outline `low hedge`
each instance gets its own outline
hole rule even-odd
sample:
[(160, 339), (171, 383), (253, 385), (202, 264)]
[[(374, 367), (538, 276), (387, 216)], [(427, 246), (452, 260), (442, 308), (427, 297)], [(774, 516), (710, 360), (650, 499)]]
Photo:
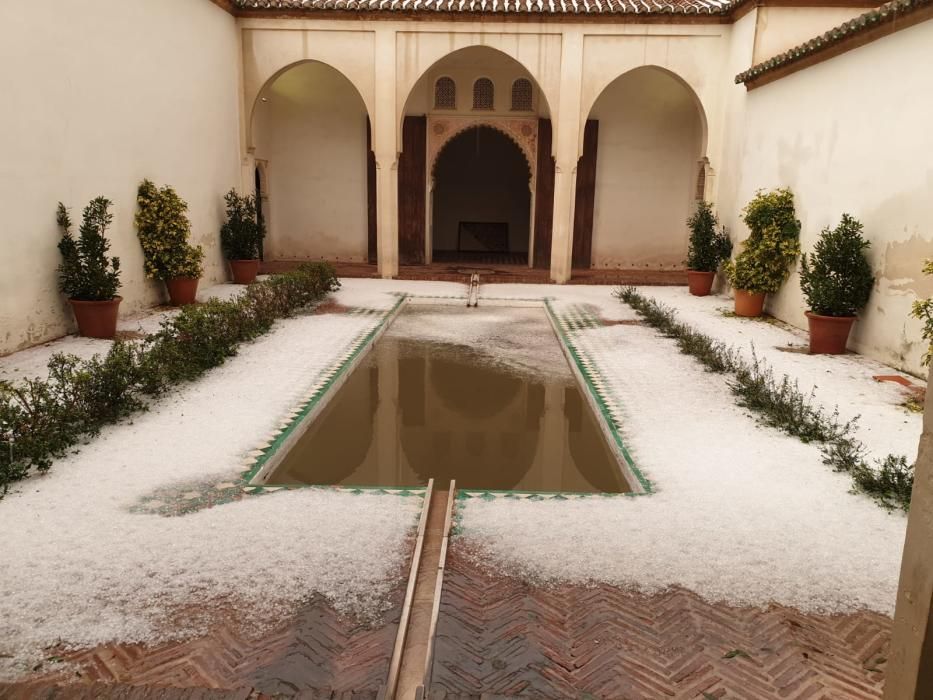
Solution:
[(887, 509), (909, 510), (914, 478), (914, 467), (904, 456), (890, 454), (873, 465), (866, 460), (867, 448), (854, 436), (858, 418), (842, 423), (836, 410), (829, 414), (815, 403), (814, 392), (805, 393), (786, 374), (778, 381), (772, 369), (753, 352), (751, 362), (744, 360), (734, 349), (678, 320), (673, 309), (641, 294), (632, 286), (618, 291), (616, 296), (636, 311), (648, 325), (675, 341), (682, 353), (692, 356), (709, 371), (733, 376), (728, 382), (737, 404), (755, 413), (763, 424), (776, 428), (807, 443), (815, 442), (820, 444), (824, 464), (851, 476), (854, 491), (865, 493)]
[(140, 342), (115, 341), (107, 355), (84, 360), (72, 355), (57, 354), (50, 359), (47, 379), (30, 378), (21, 382), (0, 382), (0, 495), (6, 492), (11, 482), (25, 478), (34, 469), (44, 472), (73, 446), (97, 434), (101, 428), (146, 408), (149, 400), (181, 382), (193, 380), (237, 353), (238, 346), (269, 331), (273, 323), (315, 303), (340, 286), (333, 268), (325, 263), (312, 263), (252, 285), (236, 299), (187, 306), (161, 323), (161, 329)]

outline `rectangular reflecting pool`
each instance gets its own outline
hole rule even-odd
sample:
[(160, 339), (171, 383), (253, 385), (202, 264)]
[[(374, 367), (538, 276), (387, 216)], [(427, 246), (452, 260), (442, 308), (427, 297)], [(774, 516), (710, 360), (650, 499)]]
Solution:
[(569, 366), (543, 308), (431, 306), (408, 305), (344, 383), (262, 481), (270, 485), (420, 486), (433, 477), (440, 488), (455, 478), (458, 489), (593, 492), (620, 493), (630, 491), (615, 453), (610, 447)]

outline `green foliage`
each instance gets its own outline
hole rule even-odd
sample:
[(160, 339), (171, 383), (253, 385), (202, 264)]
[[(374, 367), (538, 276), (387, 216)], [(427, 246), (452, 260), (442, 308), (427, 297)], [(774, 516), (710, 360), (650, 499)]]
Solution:
[(159, 395), (178, 383), (194, 379), (236, 354), (238, 345), (268, 331), (276, 319), (292, 315), (340, 287), (332, 267), (324, 263), (301, 265), (298, 270), (255, 284), (235, 299), (183, 307), (178, 314), (164, 321), (160, 330), (139, 343), (115, 342), (105, 357), (95, 356), (88, 361), (60, 353), (51, 358), (47, 379), (28, 379), (18, 383), (0, 382), (0, 488), (5, 492), (10, 482), (27, 477), (31, 470), (48, 471), (54, 459), (63, 456), (78, 443), (99, 432), (101, 428), (146, 407), (147, 397)]
[(800, 252), (800, 222), (796, 219), (793, 193), (784, 187), (767, 193), (760, 190), (743, 211), (743, 219), (750, 231), (750, 235), (743, 243), (743, 249), (736, 259), (727, 263), (724, 268), (731, 285), (735, 288), (755, 293), (776, 293), (789, 275), (790, 269)]
[(107, 258), (106, 254), (110, 246), (105, 234), (113, 218), (108, 209), (112, 203), (104, 197), (96, 197), (84, 208), (82, 224), (79, 231), (79, 238), (75, 239), (72, 233), (72, 223), (66, 207), (59, 201), (57, 211), (57, 220), (62, 236), (57, 246), (63, 259), (58, 269), (60, 290), (70, 298), (85, 301), (106, 301), (114, 298), (119, 288), (120, 261), (118, 257)]
[(199, 278), (202, 273), (203, 251), (200, 246), (193, 246), (187, 241), (192, 233), (187, 213), (188, 204), (169, 186), (158, 188), (147, 178), (139, 185), (137, 197), (138, 208), (135, 219), (139, 239), (143, 250), (147, 277), (165, 281), (177, 277)]
[[(922, 321), (924, 325), (923, 332), (923, 338), (928, 342), (928, 349), (924, 356), (923, 361), (924, 365), (929, 365), (933, 359), (933, 297), (928, 299), (915, 301), (912, 310), (912, 316)], [(923, 270), (926, 275), (933, 275), (933, 259), (926, 260)]]
[(811, 259), (804, 253), (801, 263), (801, 288), (807, 299), (810, 310), (817, 315), (842, 317), (853, 316), (867, 304), (874, 284), (874, 277), (864, 251), (871, 245), (862, 235), (863, 225), (848, 214), (843, 214), (841, 221), (835, 229), (825, 228), (815, 246)]
[(694, 357), (707, 369), (719, 373), (731, 373), (730, 387), (739, 404), (759, 416), (763, 424), (779, 429), (804, 441), (821, 443), (823, 462), (835, 470), (849, 473), (853, 480), (854, 489), (868, 495), (887, 508), (908, 510), (914, 477), (914, 467), (902, 456), (889, 455), (873, 467), (865, 459), (866, 448), (854, 436), (857, 419), (841, 424), (836, 410), (830, 415), (814, 404), (812, 390), (809, 395), (802, 393), (798, 384), (785, 375), (777, 381), (772, 370), (753, 353), (752, 362), (746, 362), (733, 349), (677, 320), (673, 310), (641, 295), (634, 287), (620, 289), (617, 296), (634, 309), (650, 325), (676, 341), (681, 351)]
[(265, 234), (264, 225), (261, 218), (257, 216), (255, 197), (251, 195), (240, 196), (235, 190), (231, 189), (225, 196), (227, 218), (221, 229), (221, 244), (224, 254), (228, 260), (249, 260), (259, 258), (263, 238)]
[(687, 262), (687, 268), (691, 270), (709, 272), (716, 272), (723, 261), (730, 257), (732, 250), (732, 243), (728, 236), (724, 227), (717, 231), (718, 220), (709, 202), (701, 201), (698, 205), (695, 213), (688, 219), (687, 224), (691, 232), (689, 242)]

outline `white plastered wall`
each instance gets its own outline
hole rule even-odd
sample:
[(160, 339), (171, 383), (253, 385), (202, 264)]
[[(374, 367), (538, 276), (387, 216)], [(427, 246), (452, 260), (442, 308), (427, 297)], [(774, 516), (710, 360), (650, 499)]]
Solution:
[(58, 239), (54, 210), (59, 199), (71, 208), (72, 218), (78, 226), (83, 208), (94, 196), (103, 195), (114, 201), (111, 252), (122, 259), (123, 316), (162, 301), (162, 285), (144, 279), (142, 256), (133, 222), (137, 184), (145, 177), (173, 186), (188, 203), (194, 241), (206, 247), (205, 282), (225, 278), (218, 243), (225, 191), (239, 184), (237, 67), (240, 60), (234, 18), (206, 0), (97, 0), (91, 3), (56, 2), (0, 3), (0, 91), (5, 105), (0, 115), (0, 203), (5, 216), (0, 238), (3, 251), (0, 302), (0, 354), (64, 334), (73, 328), (72, 316), (57, 288)]
[[(925, 22), (752, 90), (745, 99), (746, 126), (741, 141), (740, 177), (731, 209), (737, 213), (759, 188), (789, 187), (795, 192), (803, 251), (811, 250), (823, 227), (836, 225), (844, 211), (863, 222), (866, 236), (871, 242), (870, 257), (877, 279), (873, 295), (852, 333), (850, 348), (920, 375), (924, 349), (919, 322), (908, 317), (913, 300), (933, 294), (933, 279), (921, 275), (923, 259), (933, 257), (933, 137), (928, 126), (933, 109), (933, 74), (929, 69), (930, 48), (933, 44), (933, 22)], [(768, 308), (778, 317), (802, 328), (806, 327), (805, 306), (796, 270), (779, 293), (770, 298)], [(739, 239), (748, 234), (739, 224)]]
[(366, 261), (368, 248), (367, 171), (367, 114), (362, 99), (354, 86), (336, 70), (320, 62), (305, 62), (288, 69), (264, 88), (253, 112), (253, 140), (256, 158), (266, 162), (268, 182), (268, 230), (264, 250), (266, 259), (318, 259)]
[(599, 121), (592, 254), (592, 266), (598, 268), (682, 268), (686, 256), (688, 235), (686, 221), (694, 209), (703, 127), (695, 99), (687, 87), (669, 73), (654, 67), (635, 69), (611, 84), (596, 102), (589, 117)]
[(789, 50), (814, 38), (823, 32), (839, 25), (865, 12), (865, 7), (773, 7), (764, 6), (757, 8), (756, 26), (752, 65), (761, 62)]

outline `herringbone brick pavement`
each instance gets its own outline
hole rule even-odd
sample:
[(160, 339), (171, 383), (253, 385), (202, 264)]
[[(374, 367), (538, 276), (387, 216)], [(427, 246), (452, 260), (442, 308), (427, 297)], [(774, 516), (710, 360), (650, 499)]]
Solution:
[(812, 615), (776, 605), (764, 610), (710, 604), (689, 591), (676, 589), (650, 597), (605, 585), (537, 588), (515, 578), (496, 576), (479, 566), (457, 545), (449, 551), (438, 625), (430, 696), (433, 700), (478, 697), (482, 694), (555, 699), (596, 698), (635, 700), (664, 698), (822, 700), (864, 700), (880, 698), (892, 620), (874, 613), (827, 616)]
[[(272, 632), (258, 636), (249, 635), (231, 626), (220, 627), (207, 636), (187, 641), (148, 647), (132, 644), (109, 644), (60, 656), (68, 663), (67, 670), (30, 679), (34, 683), (123, 684), (135, 686), (134, 692), (159, 689), (252, 689), (263, 694), (293, 696), (301, 694), (316, 698), (351, 696), (356, 699), (375, 698), (385, 683), (400, 616), (404, 589), (400, 586), (392, 597), (392, 608), (377, 625), (338, 615), (324, 600), (317, 599), (305, 606), (294, 619)], [(8, 694), (26, 686), (18, 684), (7, 688)], [(188, 697), (169, 694), (164, 697)], [(80, 692), (80, 686), (70, 692)], [(6, 697), (0, 688), (0, 698)]]

